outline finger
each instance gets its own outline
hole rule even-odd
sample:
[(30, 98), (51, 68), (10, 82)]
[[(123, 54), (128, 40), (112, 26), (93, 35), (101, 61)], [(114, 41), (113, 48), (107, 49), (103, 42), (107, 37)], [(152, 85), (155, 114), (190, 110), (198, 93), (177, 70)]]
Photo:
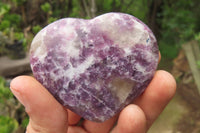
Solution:
[(28, 114), (30, 118), (29, 124), (27, 128), (27, 132), (36, 133), (34, 132), (53, 133), (53, 132), (66, 133), (67, 131), (67, 112), (54, 98), (40, 83), (33, 78), (28, 76), (21, 76), (12, 80), (11, 85), (11, 89), (14, 94), (18, 99), (25, 107), (26, 111)]
[(146, 133), (146, 120), (144, 112), (136, 105), (132, 104), (129, 105), (120, 112), (122, 113), (120, 113), (117, 125), (114, 128), (111, 133)]
[(111, 130), (117, 119), (117, 116), (115, 116), (110, 119), (102, 123), (93, 122), (88, 120), (85, 120), (83, 123), (83, 125), (86, 131), (88, 131), (90, 133), (107, 133)]
[(67, 109), (68, 113), (68, 124), (71, 125), (75, 125), (80, 121), (81, 117), (73, 112), (71, 110)]
[(156, 72), (154, 77), (153, 79), (143, 94), (134, 101), (134, 103), (138, 105), (144, 112), (146, 116), (147, 120), (147, 124), (148, 128), (150, 127), (155, 120), (163, 110), (164, 108), (172, 98), (174, 96), (176, 88), (176, 83), (172, 75), (165, 71), (164, 71), (161, 70)]
[(87, 133), (83, 128), (76, 126), (69, 126), (68, 131), (67, 133)]

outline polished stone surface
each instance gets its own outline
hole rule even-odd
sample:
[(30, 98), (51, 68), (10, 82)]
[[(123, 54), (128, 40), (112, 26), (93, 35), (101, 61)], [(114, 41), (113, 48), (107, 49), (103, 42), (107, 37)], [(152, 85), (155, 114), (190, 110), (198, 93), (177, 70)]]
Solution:
[(33, 73), (36, 79), (45, 86), (54, 97), (64, 106), (70, 109), (84, 118), (90, 120), (98, 122), (102, 122), (112, 117), (143, 92), (151, 80), (157, 67), (159, 53), (156, 39), (150, 29), (142, 22), (136, 18), (130, 15), (121, 13), (108, 13), (90, 20), (67, 18), (59, 20), (49, 25), (40, 31), (35, 37), (32, 43), (30, 52), (31, 56), (30, 61)]

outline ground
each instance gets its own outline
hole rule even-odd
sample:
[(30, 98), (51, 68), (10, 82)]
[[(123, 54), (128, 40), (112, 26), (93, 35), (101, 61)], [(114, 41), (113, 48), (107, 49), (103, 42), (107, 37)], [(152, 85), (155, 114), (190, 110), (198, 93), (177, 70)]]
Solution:
[(176, 94), (173, 99), (166, 108), (161, 115), (153, 125), (149, 131), (148, 133), (200, 133), (200, 96), (196, 86), (195, 85), (187, 60), (183, 51), (180, 51), (180, 52), (178, 56), (175, 60), (174, 59), (172, 65), (168, 63), (173, 61), (164, 59), (160, 64), (160, 69), (164, 69), (172, 73), (175, 78), (176, 78), (177, 84), (177, 89)]

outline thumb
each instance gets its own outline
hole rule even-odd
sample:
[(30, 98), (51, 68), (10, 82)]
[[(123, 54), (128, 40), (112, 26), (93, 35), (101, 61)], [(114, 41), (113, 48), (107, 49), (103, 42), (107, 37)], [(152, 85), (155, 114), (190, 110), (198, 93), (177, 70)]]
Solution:
[(17, 98), (25, 107), (25, 109), (28, 114), (30, 118), (29, 123), (27, 128), (27, 132), (34, 133), (40, 133), (38, 132), (45, 133), (53, 133), (57, 132), (62, 133), (66, 133), (67, 131), (67, 112), (63, 107), (63, 106), (58, 103), (54, 98), (38, 81), (31, 77), (27, 76), (21, 76), (12, 80), (11, 84), (10, 85), (11, 90), (13, 93)]

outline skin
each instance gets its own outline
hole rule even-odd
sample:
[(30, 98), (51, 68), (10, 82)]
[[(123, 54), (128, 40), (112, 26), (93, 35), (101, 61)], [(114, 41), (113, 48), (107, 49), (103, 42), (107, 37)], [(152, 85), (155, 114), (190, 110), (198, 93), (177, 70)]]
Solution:
[(25, 109), (29, 116), (29, 123), (27, 127), (27, 133), (86, 133), (123, 133), (121, 132), (130, 133), (146, 133), (155, 120), (156, 120), (165, 107), (167, 105), (174, 95), (176, 90), (176, 83), (172, 75), (167, 72), (162, 70), (158, 70), (155, 74), (153, 79), (147, 88), (141, 96), (140, 96), (132, 103), (126, 107), (118, 114), (112, 118), (102, 123), (96, 123), (88, 120), (84, 120), (81, 126), (77, 126), (77, 123), (80, 121), (81, 117), (69, 110), (64, 108), (60, 103), (58, 103), (52, 95), (34, 78), (29, 76), (20, 76), (13, 79), (10, 86), (11, 90), (20, 102), (24, 105)]

